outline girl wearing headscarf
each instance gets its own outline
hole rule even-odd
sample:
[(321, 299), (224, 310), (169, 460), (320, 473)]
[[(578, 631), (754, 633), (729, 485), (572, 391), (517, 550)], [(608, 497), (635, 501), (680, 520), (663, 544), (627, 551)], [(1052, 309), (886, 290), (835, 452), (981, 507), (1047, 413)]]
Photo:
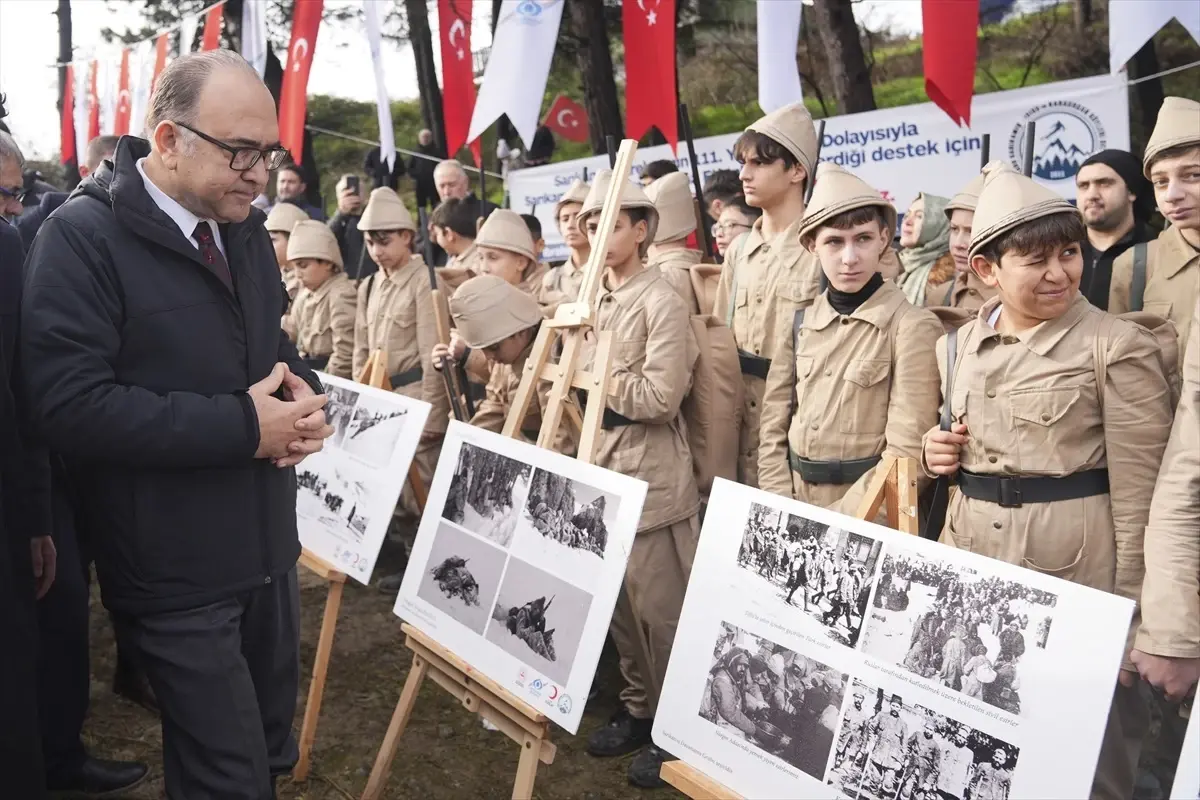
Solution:
[(954, 274), (954, 262), (949, 253), (950, 226), (944, 210), (950, 201), (946, 198), (920, 192), (905, 215), (901, 227), (899, 257), (904, 271), (897, 281), (909, 302), (917, 306), (924, 306), (928, 290), (951, 279)]

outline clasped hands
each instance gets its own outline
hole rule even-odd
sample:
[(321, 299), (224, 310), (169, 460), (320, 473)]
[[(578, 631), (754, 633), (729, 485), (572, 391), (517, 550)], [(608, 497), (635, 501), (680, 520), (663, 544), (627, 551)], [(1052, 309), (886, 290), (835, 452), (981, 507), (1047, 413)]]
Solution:
[[(324, 394), (317, 395), (306, 382), (292, 373), (285, 363), (279, 362), (267, 377), (251, 386), (248, 391), (257, 415), (259, 430), (259, 444), (254, 458), (270, 458), (277, 468), (294, 467), (309, 455), (322, 449), (323, 443), (334, 431), (326, 421), (324, 410), (327, 398)], [(272, 396), (281, 389), (285, 401)]]

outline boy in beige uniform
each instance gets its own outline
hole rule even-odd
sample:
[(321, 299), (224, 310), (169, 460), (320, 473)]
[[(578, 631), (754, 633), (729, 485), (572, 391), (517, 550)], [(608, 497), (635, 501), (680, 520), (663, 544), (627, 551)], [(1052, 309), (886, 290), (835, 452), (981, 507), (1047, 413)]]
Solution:
[(289, 299), (294, 299), (301, 287), (299, 282), (288, 263), (287, 250), (290, 233), (297, 223), (311, 219), (299, 206), (284, 201), (275, 205), (267, 215), (265, 226), (270, 236), (283, 282)]
[(954, 278), (931, 289), (927, 296), (926, 307), (958, 308), (967, 311), (976, 311), (988, 300), (995, 296), (996, 290), (986, 285), (970, 268), (968, 253), (975, 211), (984, 181), (984, 174), (980, 173), (952, 198), (945, 208), (949, 223), (949, 236), (950, 254), (954, 260), (955, 270)]
[(354, 284), (345, 274), (342, 256), (334, 233), (323, 223), (311, 220), (298, 223), (292, 230), (288, 245), (289, 262), (302, 285), (284, 322), (284, 328), (295, 341), (300, 355), (311, 368), (337, 377), (352, 379), (352, 363), (355, 343), (356, 291)]
[(654, 205), (659, 217), (659, 222), (654, 242), (649, 251), (648, 265), (658, 267), (664, 279), (673, 287), (683, 300), (691, 315), (701, 314), (691, 277), (691, 268), (702, 261), (702, 253), (687, 246), (687, 239), (696, 229), (696, 217), (688, 179), (682, 172), (675, 172), (662, 177), (648, 185), (644, 191)]
[(830, 285), (809, 308), (795, 312), (792, 324), (780, 327), (764, 395), (759, 451), (759, 485), (763, 490), (853, 515), (883, 455), (920, 458), (922, 436), (936, 420), (939, 391), (933, 347), (943, 329), (935, 315), (908, 303), (902, 290), (879, 274), (879, 261), (888, 248), (896, 222), (896, 211), (873, 187), (827, 161), (818, 166), (816, 188), (798, 232), (802, 243), (816, 255)]
[(1200, 102), (1178, 97), (1167, 97), (1160, 109), (1154, 130), (1146, 147), (1144, 158), (1144, 173), (1153, 185), (1157, 206), (1170, 226), (1145, 246), (1144, 276), (1135, 275), (1135, 266), (1142, 244), (1131, 248), (1114, 261), (1108, 310), (1115, 314), (1141, 310), (1169, 319), (1176, 325), (1182, 357), (1187, 358), (1182, 349), (1189, 340), (1193, 299), (1200, 295)]
[(440, 277), (454, 288), (478, 272), (479, 252), (475, 242), (477, 227), (477, 205), (457, 198), (452, 198), (442, 202), (429, 216), (429, 224), (434, 240), (449, 256), (447, 263), (439, 272)]
[(568, 260), (561, 265), (548, 269), (545, 274), (537, 301), (545, 308), (547, 316), (552, 316), (559, 304), (577, 299), (583, 278), (583, 274), (591, 249), (586, 234), (579, 225), (578, 216), (590, 188), (587, 183), (576, 179), (555, 205), (555, 218), (560, 234), (568, 248)]
[[(1093, 307), (1078, 290), (1083, 268), (1082, 243), (1086, 234), (1079, 211), (1044, 187), (1002, 165), (990, 165), (976, 212), (970, 251), (972, 269), (999, 294), (983, 306), (977, 318), (957, 331), (953, 363), (946, 363), (948, 339), (939, 340), (938, 355), (943, 384), (948, 369), (953, 375), (948, 408), (953, 430), (932, 429), (926, 436), (922, 464), (930, 474), (956, 476), (958, 492), (951, 498), (940, 542), (1138, 601), (1144, 581), (1143, 536), (1155, 482), (1171, 425), (1170, 391), (1156, 338), (1146, 329)], [(1113, 699), (1091, 796), (1108, 800), (1129, 799), (1148, 713), (1133, 684), (1137, 674), (1127, 657)], [(1139, 623), (1135, 613), (1129, 644)]]
[(1142, 593), (1142, 620), (1132, 659), (1144, 679), (1164, 692), (1170, 701), (1178, 702), (1184, 699), (1200, 677), (1200, 341), (1200, 297), (1196, 298), (1183, 369), (1183, 389), (1155, 489), (1145, 536), (1146, 577)]
[(623, 181), (621, 210), (609, 245), (596, 316), (596, 330), (612, 332), (614, 353), (605, 414), (595, 456), (596, 465), (647, 481), (649, 486), (627, 568), (625, 586), (640, 619), (629, 618), (618, 610), (610, 626), (627, 686), (621, 693), (623, 707), (607, 726), (592, 733), (588, 742), (588, 754), (601, 757), (627, 754), (649, 744), (631, 763), (627, 777), (637, 786), (661, 786), (658, 773), (666, 754), (649, 743), (654, 713), (645, 690), (645, 680), (636, 663), (637, 625), (646, 632), (656, 682), (662, 687), (699, 533), (699, 497), (681, 406), (691, 384), (692, 370), (699, 355), (686, 306), (655, 266), (645, 267), (644, 261), (658, 222), (655, 209), (641, 188), (604, 170), (598, 174), (580, 215), (592, 238), (612, 179)]
[(734, 153), (741, 166), (740, 176), (747, 204), (764, 210), (750, 232), (733, 241), (726, 253), (712, 313), (732, 330), (739, 349), (745, 383), (745, 399), (739, 459), (739, 481), (757, 488), (759, 429), (765, 383), (781, 328), (789, 328), (794, 310), (809, 306), (820, 292), (820, 268), (815, 258), (799, 242), (798, 229), (805, 210), (805, 187), (812, 178), (818, 148), (814, 124), (804, 105), (797, 103), (780, 108), (750, 125), (734, 145)]

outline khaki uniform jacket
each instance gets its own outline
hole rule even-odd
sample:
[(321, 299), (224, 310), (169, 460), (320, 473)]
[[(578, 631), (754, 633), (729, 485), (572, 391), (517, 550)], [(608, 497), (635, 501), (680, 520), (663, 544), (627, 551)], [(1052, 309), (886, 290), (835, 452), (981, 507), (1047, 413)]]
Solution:
[[(960, 453), (960, 467), (978, 474), (1059, 477), (1106, 466), (1110, 473), (1110, 494), (1009, 508), (953, 493), (940, 542), (1139, 601), (1144, 577), (1143, 538), (1154, 486), (1171, 425), (1170, 389), (1157, 355), (1159, 346), (1151, 333), (1129, 321), (1116, 319), (1109, 334), (1106, 384), (1101, 393), (1096, 384), (1094, 340), (1106, 312), (1094, 308), (1081, 293), (1063, 315), (1012, 337), (999, 335), (988, 321), (1000, 298), (985, 303), (977, 318), (960, 329), (951, 410), (953, 420), (967, 424), (969, 440)], [(938, 341), (938, 359), (944, 387), (946, 339)]]
[[(713, 314), (732, 329), (737, 346), (747, 353), (769, 359), (773, 357), (780, 330), (790, 330), (792, 314), (796, 309), (810, 306), (820, 292), (820, 268), (817, 259), (801, 245), (798, 237), (799, 219), (768, 243), (761, 234), (762, 217), (748, 233), (735, 240), (727, 250), (715, 300)], [(739, 474), (741, 482), (752, 487), (758, 487), (758, 444), (765, 380), (745, 375), (745, 393), (743, 419), (739, 448)]]
[(443, 432), (447, 426), (449, 403), (441, 376), (432, 368), (431, 351), (437, 342), (437, 330), (431, 293), (429, 272), (422, 258), (414, 254), (408, 264), (387, 275), (382, 269), (360, 282), (358, 289), (353, 375), (358, 377), (373, 351), (383, 348), (387, 353), (387, 375), (395, 375), (418, 367), (422, 368), (422, 379), (394, 390), (399, 394), (424, 400), (433, 406), (425, 432)]
[(982, 307), (985, 302), (997, 294), (997, 290), (987, 286), (971, 269), (964, 272), (957, 273), (954, 279), (941, 284), (926, 294), (926, 307), (949, 307), (975, 311)]
[(449, 258), (443, 269), (461, 270), (468, 271), (474, 274), (478, 274), (479, 251), (477, 246), (472, 242), (468, 249), (457, 255)]
[(1135, 644), (1140, 651), (1167, 657), (1200, 658), (1200, 341), (1200, 300), (1196, 301), (1183, 370), (1183, 390), (1153, 497), (1145, 538), (1146, 577), (1142, 595), (1142, 624)]
[(329, 358), (322, 371), (334, 376), (351, 379), (355, 344), (355, 327), (357, 292), (354, 284), (343, 272), (335, 274), (314, 291), (302, 290), (295, 299), (288, 316), (289, 323), (285, 327), (294, 338), (300, 355), (305, 358)]
[(295, 270), (289, 270), (283, 274), (282, 280), (289, 299), (295, 299), (302, 287), (300, 280)]
[(649, 482), (638, 532), (656, 530), (687, 519), (698, 512), (700, 503), (681, 405), (690, 387), (693, 368), (699, 354), (685, 306), (656, 267), (648, 267), (614, 290), (602, 285), (599, 295), (597, 329), (613, 333), (613, 364), (606, 407), (638, 423), (602, 430), (597, 440), (596, 465)]
[[(1180, 359), (1185, 358), (1184, 346), (1187, 342), (1193, 313), (1193, 301), (1200, 293), (1200, 253), (1185, 240), (1179, 229), (1172, 227), (1165, 230), (1154, 240), (1147, 244), (1146, 282), (1142, 310), (1170, 320), (1176, 326), (1180, 345)], [(1131, 291), (1134, 250), (1132, 246), (1114, 260), (1108, 311), (1114, 315), (1131, 311)]]
[(660, 269), (662, 276), (676, 291), (683, 300), (691, 315), (697, 315), (701, 313), (691, 280), (690, 268), (700, 263), (704, 255), (698, 251), (689, 249), (675, 249), (662, 252), (657, 252), (649, 258), (648, 265), (656, 266)]
[[(521, 381), (525, 364), (532, 351), (533, 343), (532, 339), (530, 344), (512, 365), (491, 362), (491, 374), (486, 387), (486, 397), (477, 405), (475, 415), (470, 421), (472, 425), (498, 433), (502, 431)], [(524, 439), (535, 444), (539, 434), (551, 384), (547, 382), (540, 382), (521, 428)], [(577, 446), (568, 432), (571, 426), (565, 419), (560, 426), (559, 436), (554, 447), (555, 451), (568, 455), (574, 455)]]
[[(845, 461), (885, 454), (920, 459), (922, 437), (937, 421), (940, 396), (934, 346), (944, 329), (934, 314), (909, 304), (900, 288), (887, 281), (850, 316), (839, 315), (823, 292), (806, 313), (797, 348), (794, 352), (791, 325), (781, 326), (764, 398), (759, 459), (760, 489), (853, 515), (875, 472), (871, 470), (851, 485), (805, 483), (789, 466), (788, 449), (810, 461)], [(797, 400), (795, 412), (792, 405), (793, 389)]]
[(559, 304), (575, 301), (578, 297), (582, 284), (585, 265), (576, 265), (570, 258), (560, 266), (548, 268), (543, 276), (537, 299), (545, 310), (548, 317), (552, 317)]
[[(485, 385), (491, 380), (492, 368), (487, 358), (481, 350), (471, 349), (466, 355), (464, 367), (471, 382)], [(542, 282), (546, 273), (546, 266), (537, 262), (517, 287), (535, 299), (539, 299)], [(547, 316), (546, 309), (539, 300), (543, 316)]]

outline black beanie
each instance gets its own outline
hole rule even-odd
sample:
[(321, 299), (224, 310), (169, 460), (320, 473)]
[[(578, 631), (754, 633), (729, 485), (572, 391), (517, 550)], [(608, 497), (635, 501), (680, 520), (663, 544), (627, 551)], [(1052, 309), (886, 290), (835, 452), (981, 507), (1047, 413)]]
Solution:
[(1149, 220), (1154, 210), (1154, 198), (1152, 186), (1144, 176), (1141, 163), (1129, 152), (1117, 149), (1106, 149), (1095, 154), (1082, 163), (1081, 168), (1097, 163), (1107, 165), (1121, 177), (1130, 192), (1135, 195), (1133, 210), (1136, 219), (1143, 222)]

